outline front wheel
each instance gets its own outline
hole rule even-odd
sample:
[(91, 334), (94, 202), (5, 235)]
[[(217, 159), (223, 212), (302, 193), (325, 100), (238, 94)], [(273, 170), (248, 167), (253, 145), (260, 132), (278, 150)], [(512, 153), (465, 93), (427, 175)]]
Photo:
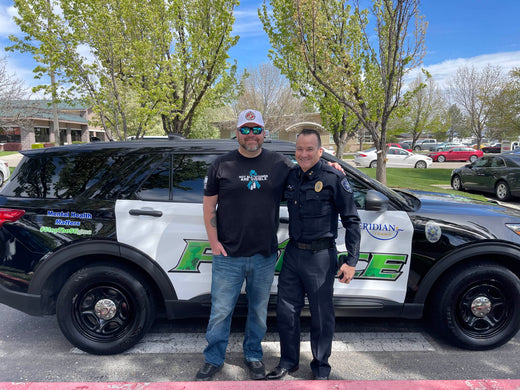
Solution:
[(134, 346), (143, 336), (152, 325), (155, 315), (154, 301), (146, 283), (139, 277), (120, 268), (109, 265), (97, 265), (83, 268), (76, 272), (67, 280), (58, 296), (56, 311), (58, 323), (63, 334), (73, 345), (88, 353), (103, 355), (120, 353)]
[(454, 190), (459, 191), (463, 190), (462, 184), (460, 176), (456, 175), (454, 175), (451, 181), (451, 185)]
[(441, 163), (446, 161), (446, 157), (442, 155), (439, 155), (437, 159), (438, 162), (442, 162)]
[(472, 155), (471, 157), (470, 155), (469, 161), (473, 163), (474, 162), (478, 159), (478, 156), (474, 155)]
[(432, 298), (429, 303), (430, 313), (432, 323), (447, 340), (463, 348), (474, 350), (485, 350), (498, 347), (508, 342), (520, 330), (520, 281), (516, 275), (508, 269), (493, 263), (481, 262), (471, 265), (465, 264), (456, 268), (453, 272), (443, 277)]
[(422, 161), (417, 161), (415, 165), (415, 168), (423, 169), (427, 168), (427, 166), (426, 162), (421, 160)]
[(510, 199), (511, 195), (509, 187), (507, 183), (503, 181), (501, 181), (496, 184), (495, 191), (495, 193), (497, 198), (502, 201), (506, 201)]

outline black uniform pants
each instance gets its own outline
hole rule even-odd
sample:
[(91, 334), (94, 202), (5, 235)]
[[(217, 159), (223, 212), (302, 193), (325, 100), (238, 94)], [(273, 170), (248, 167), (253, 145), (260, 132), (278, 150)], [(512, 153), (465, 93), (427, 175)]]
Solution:
[(331, 369), (328, 360), (331, 353), (332, 343), (335, 325), (335, 316), (333, 304), (333, 285), (337, 267), (337, 252), (335, 248), (316, 251), (299, 249), (289, 242), (284, 255), (283, 264), (278, 281), (277, 319), (281, 348), (281, 357), (279, 366), (288, 369), (299, 365), (300, 345), (300, 314), (303, 307), (305, 294), (307, 294), (311, 315), (311, 325), (310, 338), (313, 357), (311, 368), (314, 376), (323, 377), (328, 377)]

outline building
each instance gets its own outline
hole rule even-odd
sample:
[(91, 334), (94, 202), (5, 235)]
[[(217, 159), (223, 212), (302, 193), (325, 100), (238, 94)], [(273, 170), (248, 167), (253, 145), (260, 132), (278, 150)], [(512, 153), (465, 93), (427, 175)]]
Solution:
[(103, 130), (88, 126), (93, 116), (92, 110), (81, 104), (58, 103), (59, 140), (55, 139), (52, 107), (50, 100), (21, 100), (4, 103), (0, 107), (0, 142), (1, 150), (20, 150), (84, 142), (89, 142), (93, 139), (100, 140), (107, 140)]

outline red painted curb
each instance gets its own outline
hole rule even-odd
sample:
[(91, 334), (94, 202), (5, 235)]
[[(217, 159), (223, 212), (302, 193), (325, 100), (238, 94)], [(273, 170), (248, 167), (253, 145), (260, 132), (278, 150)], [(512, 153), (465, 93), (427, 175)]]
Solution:
[(470, 389), (487, 390), (520, 390), (520, 379), (518, 380), (443, 380), (385, 381), (285, 381), (223, 381), (201, 382), (166, 382), (146, 383), (124, 382), (106, 382), (102, 383), (92, 382), (85, 383), (79, 382), (0, 382), (0, 390), (118, 390), (238, 390), (276, 390), (280, 389), (287, 390), (341, 390), (345, 389), (366, 390), (462, 390)]

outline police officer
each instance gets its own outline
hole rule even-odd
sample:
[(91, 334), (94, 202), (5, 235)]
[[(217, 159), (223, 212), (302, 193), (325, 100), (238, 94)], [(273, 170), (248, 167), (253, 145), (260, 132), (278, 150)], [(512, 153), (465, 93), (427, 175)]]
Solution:
[[(333, 287), (336, 271), (340, 282), (349, 283), (354, 275), (359, 255), (360, 231), (360, 221), (353, 198), (352, 190), (344, 174), (321, 162), (320, 158), (322, 153), (319, 133), (315, 130), (303, 129), (296, 139), (296, 159), (299, 165), (291, 170), (288, 178), (284, 195), (287, 200), (290, 221), (289, 226), (290, 241), (286, 248), (281, 272), (278, 281), (277, 320), (281, 346), (281, 356), (278, 366), (267, 375), (267, 379), (279, 379), (298, 369), (300, 348), (300, 312), (304, 305), (304, 298), (307, 293), (311, 315), (311, 348), (313, 356), (311, 367), (314, 379), (328, 379), (331, 368), (328, 361), (331, 352), (335, 321), (333, 302)], [(335, 246), (338, 224), (338, 213), (346, 230), (345, 244), (349, 255), (341, 257), (343, 263), (338, 270), (337, 251)]]

